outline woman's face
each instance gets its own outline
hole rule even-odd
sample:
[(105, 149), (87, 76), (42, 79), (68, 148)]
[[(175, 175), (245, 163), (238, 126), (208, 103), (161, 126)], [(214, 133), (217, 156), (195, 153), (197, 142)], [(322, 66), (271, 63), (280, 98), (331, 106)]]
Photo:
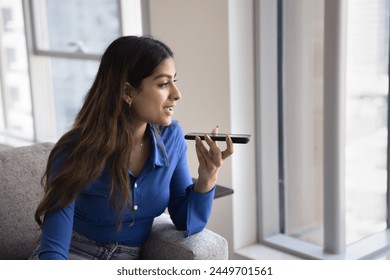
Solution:
[(143, 79), (139, 90), (132, 91), (132, 116), (133, 122), (148, 123), (167, 126), (171, 123), (177, 100), (180, 100), (181, 95), (175, 84), (176, 71), (174, 61), (172, 58), (167, 58), (158, 65), (150, 76)]

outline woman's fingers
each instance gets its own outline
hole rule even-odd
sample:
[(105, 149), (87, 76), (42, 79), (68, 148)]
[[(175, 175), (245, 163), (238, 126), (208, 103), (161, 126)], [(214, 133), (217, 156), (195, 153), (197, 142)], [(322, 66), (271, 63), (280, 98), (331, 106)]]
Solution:
[(229, 135), (228, 135), (226, 139), (226, 143), (227, 147), (221, 154), (223, 160), (224, 160), (228, 157), (234, 153), (234, 148), (232, 140)]
[(209, 151), (210, 159), (214, 161), (215, 164), (219, 166), (220, 165), (222, 164), (222, 154), (215, 141), (212, 140), (210, 136), (206, 135), (205, 134), (205, 139), (210, 149)]
[[(211, 134), (212, 135), (216, 135), (217, 134), (219, 130), (219, 126), (217, 125), (212, 129)], [(215, 142), (217, 146), (219, 145), (217, 144), (219, 143)]]
[(201, 139), (197, 135), (196, 140), (196, 151), (199, 161), (200, 164), (202, 165), (206, 165), (206, 166), (210, 165), (210, 156), (209, 152), (205, 146), (204, 145)]
[(197, 135), (195, 139), (196, 141), (196, 152), (200, 165), (204, 165), (206, 164), (206, 160), (202, 152), (202, 147), (200, 146), (204, 146), (203, 145), (201, 140)]
[(234, 149), (232, 139), (228, 136), (227, 135), (226, 142), (226, 148), (225, 150), (221, 152), (215, 141), (214, 141), (207, 135), (205, 135), (205, 140), (208, 146), (209, 146), (209, 150), (205, 147), (201, 139), (199, 138), (197, 139), (196, 144), (198, 158), (201, 154), (203, 161), (204, 159), (204, 163), (208, 164), (212, 161), (216, 166), (220, 166), (224, 160), (234, 153)]
[[(205, 141), (209, 147), (209, 149), (206, 148), (199, 136), (196, 139), (196, 151), (200, 164), (209, 166), (212, 165), (219, 167), (221, 166), (224, 160), (234, 153), (234, 149), (232, 140), (228, 135), (226, 138), (226, 149), (222, 153), (216, 142), (212, 140), (210, 136), (206, 134), (205, 137)], [(215, 134), (218, 133), (218, 125), (212, 130), (211, 134)]]
[(219, 127), (217, 124), (216, 127), (213, 128), (211, 132), (212, 135), (214, 135), (218, 133)]

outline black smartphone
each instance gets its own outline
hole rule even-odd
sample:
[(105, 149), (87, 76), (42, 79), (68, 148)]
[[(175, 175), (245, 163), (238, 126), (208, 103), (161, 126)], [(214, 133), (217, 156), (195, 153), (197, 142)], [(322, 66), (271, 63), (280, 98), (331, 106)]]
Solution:
[(245, 144), (249, 142), (250, 140), (251, 135), (247, 134), (232, 134), (220, 133), (214, 134), (208, 133), (198, 133), (192, 132), (194, 133), (189, 133), (185, 135), (185, 139), (190, 140), (195, 140), (195, 136), (199, 136), (201, 140), (205, 140), (204, 139), (205, 134), (209, 135), (213, 141), (226, 141), (226, 138), (228, 134), (232, 140), (233, 143), (241, 144)]

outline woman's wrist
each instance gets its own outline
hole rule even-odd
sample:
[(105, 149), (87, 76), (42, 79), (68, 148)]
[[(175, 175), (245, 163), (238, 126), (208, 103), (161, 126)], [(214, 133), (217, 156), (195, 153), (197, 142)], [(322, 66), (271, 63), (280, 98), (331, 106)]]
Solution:
[(198, 193), (206, 193), (210, 191), (214, 188), (215, 184), (215, 182), (205, 182), (200, 179), (199, 178), (196, 182), (194, 187), (194, 191)]

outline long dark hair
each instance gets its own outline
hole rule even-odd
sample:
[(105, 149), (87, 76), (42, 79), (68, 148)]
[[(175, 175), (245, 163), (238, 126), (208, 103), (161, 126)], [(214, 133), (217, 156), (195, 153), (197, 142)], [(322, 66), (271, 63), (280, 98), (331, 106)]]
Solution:
[[(165, 59), (173, 56), (172, 50), (162, 42), (149, 37), (126, 36), (118, 38), (109, 45), (102, 57), (96, 77), (86, 96), (83, 106), (77, 115), (72, 128), (59, 139), (50, 153), (45, 173), (41, 180), (44, 188), (44, 196), (37, 208), (35, 214), (35, 220), (41, 227), (48, 212), (66, 207), (70, 203), (80, 194), (87, 184), (98, 177), (106, 166), (108, 166), (111, 180), (110, 185), (110, 196), (117, 210), (123, 209), (129, 202), (131, 195), (128, 172), (129, 160), (132, 148), (132, 137), (130, 109), (123, 99), (123, 92), (126, 81), (134, 88), (139, 89), (143, 79), (151, 75), (154, 69)], [(52, 173), (53, 162), (58, 154), (63, 153), (66, 146), (71, 146), (68, 156), (56, 174)]]

